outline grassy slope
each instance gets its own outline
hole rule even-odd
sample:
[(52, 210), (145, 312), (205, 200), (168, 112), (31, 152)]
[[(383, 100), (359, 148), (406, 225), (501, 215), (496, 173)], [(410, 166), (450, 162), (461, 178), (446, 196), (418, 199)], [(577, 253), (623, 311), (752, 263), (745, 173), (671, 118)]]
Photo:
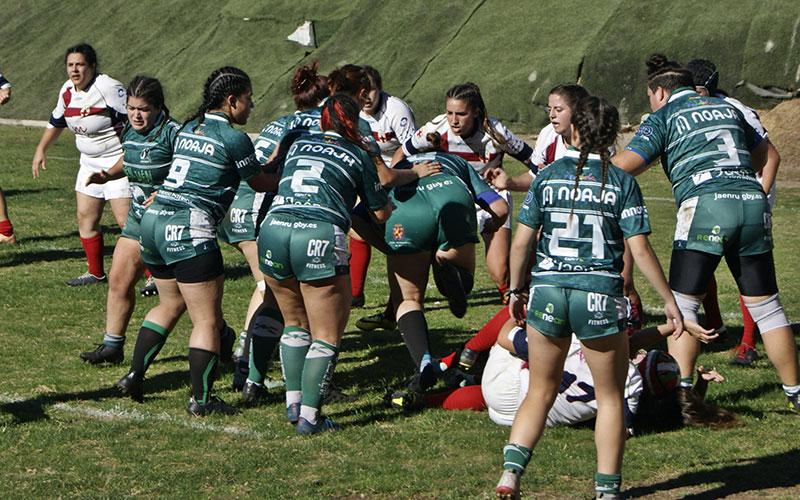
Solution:
[[(387, 387), (398, 385), (408, 369), (407, 355), (396, 332), (358, 333), (351, 322), (363, 313), (357, 310), (347, 329), (336, 380), (358, 398), (354, 403), (332, 405), (327, 409), (346, 429), (338, 434), (298, 439), (282, 421), (279, 401), (229, 418), (213, 417), (199, 421), (206, 429), (190, 430), (197, 422), (184, 416), (188, 387), (186, 348), (189, 322), (181, 321), (149, 374), (145, 406), (115, 397), (110, 388), (126, 367), (97, 369), (80, 363), (76, 354), (101, 338), (106, 287), (67, 289), (61, 281), (83, 271), (84, 265), (73, 222), (74, 197), (71, 191), (77, 154), (67, 133), (51, 151), (48, 171), (38, 182), (30, 179), (29, 161), (40, 130), (0, 127), (3, 172), (12, 218), (23, 243), (17, 248), (0, 247), (0, 404), (0, 494), (4, 497), (128, 497), (132, 496), (205, 497), (353, 496), (458, 498), (486, 496), (494, 487), (508, 430), (491, 424), (485, 413), (429, 411), (411, 417), (383, 408), (380, 401)], [(723, 370), (730, 382), (711, 389), (711, 399), (740, 413), (745, 428), (722, 431), (684, 430), (638, 437), (629, 442), (624, 471), (625, 485), (639, 495), (657, 492), (673, 497), (695, 492), (715, 497), (773, 487), (777, 496), (794, 496), (800, 457), (791, 438), (800, 431), (800, 420), (780, 409), (783, 398), (769, 363), (761, 360), (753, 370)], [(588, 496), (595, 455), (590, 428), (547, 430), (523, 484), (524, 492), (559, 498)], [(435, 353), (460, 344), (499, 308), (487, 276), (481, 273), (467, 318), (454, 320), (432, 292), (427, 305)], [(800, 275), (793, 252), (800, 242), (790, 225), (800, 206), (799, 189), (781, 191), (775, 217), (779, 279), (789, 317), (800, 317)], [(674, 215), (673, 203), (652, 198), (669, 198), (669, 189), (661, 173), (655, 169), (640, 178), (655, 226), (652, 242), (666, 265)], [(223, 307), (231, 324), (240, 327), (253, 284), (241, 257), (225, 247), (228, 279)], [(368, 313), (378, 308), (386, 292), (383, 258), (374, 258), (368, 282)], [(728, 325), (737, 331), (737, 303), (729, 275), (719, 272), (721, 299)], [(724, 368), (727, 352), (705, 353), (700, 362)], [(142, 299), (133, 316), (131, 335), (154, 299)], [(217, 384), (222, 397), (235, 402), (238, 396), (228, 389), (229, 374)], [(639, 277), (640, 289), (650, 310), (656, 306), (655, 295)], [(89, 418), (86, 413), (101, 410), (107, 418)], [(225, 426), (244, 434), (225, 433)]]
[[(51, 110), (59, 84), (64, 81), (63, 49), (85, 39), (99, 50), (102, 70), (124, 82), (139, 72), (162, 78), (173, 113), (182, 119), (197, 106), (203, 81), (212, 68), (231, 63), (246, 69), (253, 79), (257, 100), (251, 130), (292, 109), (287, 93), (289, 75), (300, 61), (320, 60), (325, 72), (345, 62), (370, 63), (382, 70), (387, 89), (410, 100), (421, 122), (441, 112), (443, 91), (455, 83), (472, 79), (482, 86), (491, 113), (528, 131), (546, 120), (538, 106), (545, 103), (547, 90), (558, 82), (573, 81), (579, 73), (589, 89), (621, 105), (634, 123), (645, 109), (642, 60), (652, 51), (662, 51), (681, 60), (699, 56), (711, 57), (720, 65), (723, 87), (731, 90), (742, 77), (760, 85), (797, 86), (797, 68), (800, 63), (797, 35), (798, 3), (788, 0), (736, 2), (736, 8), (720, 7), (718, 3), (617, 0), (611, 2), (486, 0), (427, 2), (418, 0), (309, 2), (233, 0), (218, 3), (144, 0), (127, 10), (118, 2), (97, 2), (87, 9), (85, 2), (33, 0), (28, 2), (4, 2), (0, 57), (1, 68), (16, 85), (14, 100), (2, 110), (2, 117), (44, 119)], [(306, 18), (316, 21), (319, 49), (309, 51), (284, 39)], [(737, 90), (734, 94), (762, 107), (774, 104), (755, 101), (747, 90)], [(764, 52), (769, 39), (775, 48)]]

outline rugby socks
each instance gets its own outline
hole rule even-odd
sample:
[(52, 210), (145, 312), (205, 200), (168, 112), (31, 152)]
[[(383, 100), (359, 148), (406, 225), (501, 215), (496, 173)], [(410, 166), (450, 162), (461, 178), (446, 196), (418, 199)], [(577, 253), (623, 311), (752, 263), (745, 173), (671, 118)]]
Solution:
[(596, 472), (594, 477), (595, 485), (595, 490), (598, 495), (603, 494), (618, 495), (620, 491), (621, 481), (621, 474), (605, 474)]
[(349, 242), (350, 258), (349, 267), (350, 265), (351, 295), (354, 297), (359, 297), (364, 295), (364, 291), (365, 281), (371, 257), (372, 248), (367, 242), (351, 237)]
[(689, 376), (691, 377), (681, 377), (679, 383), (679, 387), (682, 388), (691, 389), (693, 386), (693, 377)]
[(196, 348), (189, 348), (189, 367), (193, 398), (198, 404), (203, 405), (207, 403), (209, 398), (215, 377), (215, 373), (219, 358), (218, 354), (207, 350)]
[(743, 326), (743, 331), (740, 346), (747, 346), (745, 347), (755, 348), (755, 332), (756, 326), (751, 314), (745, 304), (742, 297), (740, 295), (740, 306), (742, 314)]
[(326, 392), (335, 368), (338, 352), (338, 346), (319, 340), (314, 340), (311, 344), (306, 355), (302, 375), (302, 392), (300, 414), (303, 418), (313, 425), (317, 424), (317, 419), (322, 398)]
[(429, 352), (428, 326), (423, 312), (419, 310), (415, 310), (406, 313), (397, 320), (397, 326), (400, 332), (413, 361), (415, 367), (421, 367), (423, 357)]
[(158, 324), (145, 320), (140, 328), (135, 345), (131, 365), (131, 371), (137, 372), (143, 377), (150, 365), (164, 345), (169, 334), (169, 331)]
[(306, 355), (311, 345), (311, 335), (309, 331), (296, 326), (288, 326), (283, 329), (283, 333), (280, 339), (280, 355), (282, 371), (285, 383), (286, 399), (286, 403), (287, 407), (293, 404), (300, 403), (302, 391), (302, 378)]
[(107, 332), (105, 334), (104, 332), (103, 345), (115, 350), (123, 350), (125, 342), (125, 337), (111, 334)]
[(504, 462), (503, 467), (504, 469), (513, 471), (519, 474), (523, 474), (531, 458), (532, 451), (531, 449), (520, 445), (509, 443), (503, 449)]
[(249, 369), (248, 380), (258, 384), (262, 384), (266, 375), (268, 365), (276, 347), (280, 341), (283, 331), (283, 318), (279, 310), (268, 304), (262, 303), (253, 315), (248, 328), (248, 333), (251, 337), (251, 343), (249, 351)]
[(800, 385), (791, 386), (783, 385), (782, 386), (782, 387), (787, 397), (791, 397), (794, 396), (800, 392)]
[(10, 220), (5, 219), (7, 220), (4, 220), (0, 221), (0, 234), (9, 237), (13, 235), (13, 226), (10, 221)]
[(508, 307), (502, 307), (474, 336), (467, 341), (464, 347), (476, 352), (481, 352), (489, 350), (496, 342), (500, 331), (503, 325), (510, 319), (510, 315)]
[(705, 317), (705, 328), (721, 328), (723, 325), (721, 314), (718, 302), (717, 283), (713, 274), (708, 286), (706, 294), (702, 301)]
[(96, 277), (100, 278), (104, 276), (103, 261), (103, 238), (101, 233), (96, 236), (88, 238), (80, 238), (87, 260), (89, 273)]
[(148, 279), (152, 277), (152, 276), (151, 272), (147, 266), (144, 266), (144, 274), (146, 279)]
[(447, 410), (467, 410), (482, 411), (487, 408), (484, 398), (483, 398), (480, 385), (471, 385), (425, 395), (424, 399), (426, 407), (440, 407)]

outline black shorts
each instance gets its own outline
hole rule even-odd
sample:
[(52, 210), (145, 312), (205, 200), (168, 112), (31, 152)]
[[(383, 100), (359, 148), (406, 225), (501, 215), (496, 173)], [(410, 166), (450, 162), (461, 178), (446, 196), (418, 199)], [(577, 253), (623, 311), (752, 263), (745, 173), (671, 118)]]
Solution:
[(176, 262), (172, 264), (160, 265), (148, 265), (152, 275), (158, 279), (176, 279), (176, 281), (183, 283), (198, 283), (212, 280), (224, 273), (223, 261), (221, 251), (218, 249), (198, 255), (194, 257)]
[[(720, 261), (723, 256), (692, 250), (673, 250), (671, 260), (669, 276), (669, 286), (674, 291), (689, 295), (700, 295), (705, 294), (709, 283)], [(743, 256), (735, 255), (732, 251), (725, 255), (726, 262), (737, 284), (740, 294), (746, 296), (759, 296), (772, 295), (778, 292), (772, 250), (763, 254)]]

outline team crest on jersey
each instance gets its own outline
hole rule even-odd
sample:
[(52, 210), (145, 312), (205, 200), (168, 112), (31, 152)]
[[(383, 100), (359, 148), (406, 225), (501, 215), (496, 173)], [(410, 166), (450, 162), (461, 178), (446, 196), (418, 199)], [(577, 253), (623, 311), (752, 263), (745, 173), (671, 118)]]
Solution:
[(80, 110), (80, 115), (81, 117), (85, 117), (89, 116), (91, 109), (90, 107), (85, 107)]
[(150, 154), (150, 150), (148, 147), (147, 149), (143, 149), (140, 154), (140, 160), (145, 161), (149, 160)]
[(636, 134), (636, 135), (644, 137), (649, 137), (653, 135), (654, 131), (653, 127), (649, 125), (642, 125), (638, 130)]
[(393, 233), (392, 231), (393, 239), (396, 240), (402, 240), (404, 236), (405, 232), (404, 228), (402, 224), (395, 224), (393, 228)]

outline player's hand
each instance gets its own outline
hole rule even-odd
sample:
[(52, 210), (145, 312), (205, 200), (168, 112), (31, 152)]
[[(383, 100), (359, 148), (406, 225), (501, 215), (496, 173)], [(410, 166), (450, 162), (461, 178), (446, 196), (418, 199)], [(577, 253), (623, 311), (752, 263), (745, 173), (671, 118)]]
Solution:
[(667, 323), (673, 327), (673, 338), (678, 339), (682, 334), (684, 330), (683, 316), (674, 300), (671, 300), (665, 304), (664, 310), (667, 321)]
[(97, 172), (93, 173), (87, 178), (86, 185), (87, 187), (91, 184), (105, 184), (108, 180), (108, 175), (106, 171)]
[(11, 89), (9, 86), (8, 88), (0, 89), (0, 105), (6, 104), (10, 99), (11, 95)]
[(484, 174), (486, 181), (490, 183), (494, 187), (499, 190), (504, 190), (508, 189), (509, 185), (509, 177), (507, 173), (501, 167), (495, 167), (497, 168), (488, 169)]
[(722, 375), (713, 368), (710, 370), (705, 369), (702, 365), (697, 367), (697, 373), (699, 377), (707, 381), (718, 383), (723, 383), (726, 379)]
[(527, 297), (523, 294), (509, 294), (509, 301), (508, 305), (511, 318), (514, 319), (517, 326), (524, 326), (525, 324), (527, 313), (526, 309)]
[(441, 172), (441, 165), (437, 162), (428, 161), (424, 161), (419, 163), (415, 163), (412, 167), (412, 170), (421, 178)]
[(149, 197), (148, 198), (144, 200), (143, 205), (145, 207), (149, 207), (153, 202), (154, 201), (157, 194), (157, 191), (153, 191)]
[(684, 331), (694, 338), (706, 344), (717, 339), (720, 335), (713, 329), (705, 329), (698, 324), (692, 321), (684, 320)]
[(37, 150), (32, 161), (32, 170), (33, 178), (38, 178), (40, 174), (38, 169), (46, 170), (46, 157), (45, 153), (40, 151), (37, 148)]

